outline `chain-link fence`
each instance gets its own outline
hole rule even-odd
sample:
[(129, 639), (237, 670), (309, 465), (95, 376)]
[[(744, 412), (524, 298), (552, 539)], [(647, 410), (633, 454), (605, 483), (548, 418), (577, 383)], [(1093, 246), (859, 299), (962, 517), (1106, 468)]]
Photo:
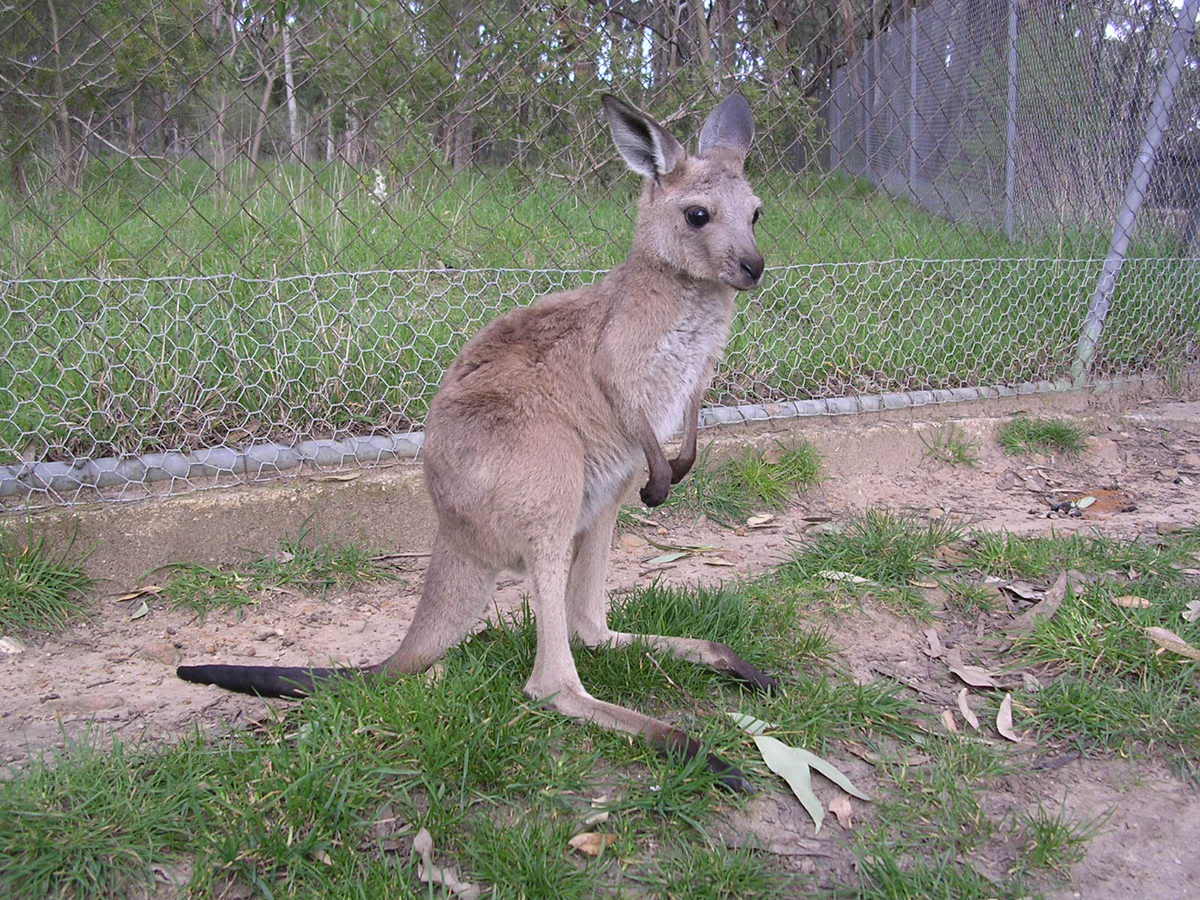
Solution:
[(736, 86), (750, 97), (760, 132), (747, 169), (766, 206), (759, 242), (772, 267), (763, 289), (745, 296), (705, 421), (832, 413), (1071, 386), (1129, 375), (1174, 375), (1197, 361), (1200, 330), (1200, 55), (1178, 0), (933, 0), (841, 0), (817, 4), (762, 0), (403, 2), (204, 0), (9, 0), (0, 19), (0, 501), (8, 509), (169, 493), (311, 469), (370, 464), (418, 452), (425, 409), (456, 349), (488, 318), (546, 292), (592, 280), (626, 253), (637, 185), (616, 159), (599, 111), (598, 94), (609, 89), (644, 107), (689, 142), (714, 101)]

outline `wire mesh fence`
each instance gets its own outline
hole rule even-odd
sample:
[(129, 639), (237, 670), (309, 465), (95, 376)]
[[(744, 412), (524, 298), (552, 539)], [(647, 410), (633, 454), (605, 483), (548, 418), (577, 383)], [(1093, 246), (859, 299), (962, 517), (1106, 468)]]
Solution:
[[(616, 159), (599, 112), (598, 93), (611, 89), (643, 107), (687, 139), (719, 96), (736, 86), (750, 97), (760, 132), (747, 170), (766, 206), (759, 242), (771, 266), (764, 288), (744, 298), (705, 421), (830, 412), (1081, 384), (1078, 345), (1120, 221), (1130, 236), (1083, 374), (1090, 380), (1177, 372), (1197, 362), (1200, 319), (1200, 53), (1189, 31), (1174, 58), (1169, 48), (1186, 19), (1177, 1), (841, 0), (835, 4), (760, 0), (403, 2), (204, 0), (15, 0), (0, 22), (0, 507), (9, 509), (164, 494), (312, 469), (366, 465), (418, 452), (425, 409), (456, 349), (489, 318), (544, 293), (593, 280), (626, 253), (637, 186)], [(1138, 164), (1153, 169), (1129, 221), (1129, 183)], [(1153, 104), (1176, 56), (1178, 75), (1166, 112)], [(1148, 121), (1161, 132), (1150, 161), (1143, 157)]]

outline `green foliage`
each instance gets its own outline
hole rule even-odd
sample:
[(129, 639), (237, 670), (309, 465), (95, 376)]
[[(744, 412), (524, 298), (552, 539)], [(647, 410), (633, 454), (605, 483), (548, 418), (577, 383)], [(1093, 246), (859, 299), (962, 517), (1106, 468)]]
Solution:
[(718, 523), (728, 526), (739, 524), (753, 511), (765, 509), (777, 510), (784, 508), (797, 493), (815, 486), (820, 480), (821, 463), (819, 453), (811, 444), (802, 441), (790, 448), (778, 447), (777, 452), (769, 453), (753, 448), (714, 464), (710, 456), (712, 444), (702, 450), (695, 466), (683, 482), (673, 487), (666, 506), (701, 512)]
[(1017, 455), (1035, 452), (1077, 455), (1082, 452), (1086, 444), (1086, 434), (1078, 425), (1062, 419), (1018, 416), (999, 427), (996, 438), (1007, 454)]
[(0, 634), (58, 630), (83, 612), (85, 595), (95, 583), (72, 557), (73, 544), (60, 552), (53, 551), (45, 538), (28, 534), (22, 540), (14, 530), (0, 529)]
[(930, 437), (921, 432), (919, 435), (925, 448), (925, 457), (951, 465), (962, 465), (972, 467), (978, 463), (978, 444), (959, 426), (952, 424), (938, 428)]
[(395, 573), (372, 559), (372, 552), (357, 545), (334, 546), (322, 543), (311, 544), (306, 530), (296, 538), (283, 540), (278, 551), (253, 561), (245, 569), (223, 566), (208, 566), (192, 563), (175, 563), (162, 568), (169, 574), (160, 596), (174, 605), (205, 614), (217, 609), (242, 607), (258, 603), (263, 592), (273, 588), (293, 588), (322, 593), (332, 588), (360, 582), (394, 579)]

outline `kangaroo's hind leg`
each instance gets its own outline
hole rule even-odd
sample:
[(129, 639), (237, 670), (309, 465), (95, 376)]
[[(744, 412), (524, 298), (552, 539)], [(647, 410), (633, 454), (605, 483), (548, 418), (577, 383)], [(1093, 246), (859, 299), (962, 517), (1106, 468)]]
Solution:
[(412, 622), (399, 647), (387, 660), (372, 667), (373, 671), (391, 675), (417, 673), (425, 670), (465, 637), (483, 616), (492, 597), (498, 569), (476, 558), (454, 543), (442, 526), (436, 536), (420, 599)]
[(588, 647), (618, 647), (641, 641), (659, 650), (693, 662), (704, 664), (731, 675), (760, 690), (769, 691), (778, 688), (778, 681), (744, 660), (725, 644), (713, 641), (693, 638), (611, 631), (607, 619), (607, 602), (604, 582), (613, 531), (620, 504), (615, 504), (600, 515), (595, 524), (578, 538), (570, 575), (567, 605), (572, 633)]

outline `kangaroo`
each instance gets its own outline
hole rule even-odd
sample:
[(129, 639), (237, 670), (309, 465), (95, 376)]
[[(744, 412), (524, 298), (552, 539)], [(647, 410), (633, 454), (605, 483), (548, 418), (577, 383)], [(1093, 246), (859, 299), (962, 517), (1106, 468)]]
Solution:
[[(609, 629), (604, 585), (609, 551), (620, 502), (639, 475), (643, 458), (649, 473), (640, 497), (649, 506), (659, 505), (695, 462), (700, 405), (728, 336), (736, 293), (758, 286), (765, 265), (753, 233), (762, 205), (743, 175), (743, 163), (754, 133), (749, 103), (734, 93), (714, 109), (703, 125), (695, 157), (651, 117), (609, 94), (602, 97), (614, 144), (630, 169), (644, 178), (632, 248), (627, 260), (596, 284), (542, 297), (491, 322), (469, 341), (449, 369), (428, 413), (422, 466), (439, 523), (416, 615), (398, 648), (386, 661), (360, 669), (207, 665), (178, 667), (181, 679), (267, 696), (304, 696), (320, 681), (368, 671), (394, 676), (422, 672), (473, 629), (486, 612), (500, 570), (524, 571), (530, 577), (537, 643), (535, 661), (523, 691), (565, 715), (643, 737), (658, 749), (692, 757), (703, 751), (697, 741), (665, 722), (592, 697), (581, 683), (570, 646), (573, 637), (589, 648), (618, 647), (640, 640), (659, 650), (714, 667), (765, 691), (778, 683), (719, 643), (692, 638), (624, 633)], [(750, 789), (741, 772), (709, 753), (705, 761), (732, 789)], [(679, 456), (668, 461), (661, 446), (683, 426)]]

